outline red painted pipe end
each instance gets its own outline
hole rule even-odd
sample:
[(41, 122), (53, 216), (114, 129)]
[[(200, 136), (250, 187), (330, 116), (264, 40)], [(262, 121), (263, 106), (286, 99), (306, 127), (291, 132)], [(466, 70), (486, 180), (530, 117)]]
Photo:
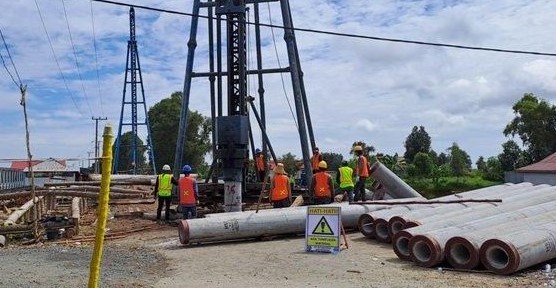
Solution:
[(385, 218), (376, 218), (374, 222), (374, 231), (376, 240), (383, 243), (390, 243), (392, 239), (389, 232), (388, 223)]
[(392, 217), (391, 217), (388, 222), (388, 230), (390, 237), (391, 237), (397, 233), (398, 232), (404, 229), (404, 225), (406, 224), (406, 220), (403, 216), (397, 215)]
[(519, 266), (520, 261), (521, 261), (519, 253), (514, 245), (503, 240), (497, 239), (489, 239), (483, 243), (479, 251), (481, 262), (486, 268), (498, 274), (507, 275), (516, 272)]
[(416, 235), (410, 239), (409, 244), (409, 249), (411, 258), (417, 265), (425, 267), (432, 267), (442, 262), (444, 257), (443, 253), (442, 248), (436, 239), (428, 235)]
[(187, 220), (180, 220), (178, 224), (178, 231), (179, 235), (180, 243), (184, 245), (189, 244), (189, 226)]
[(400, 259), (406, 261), (410, 261), (411, 259), (409, 246), (409, 242), (412, 237), (413, 237), (412, 233), (405, 231), (401, 231), (393, 235), (392, 241), (393, 245), (393, 249), (395, 253), (399, 258)]
[(462, 269), (474, 269), (478, 267), (480, 263), (479, 250), (480, 247), (475, 242), (460, 236), (456, 236), (449, 239), (446, 243), (445, 248), (446, 258), (449, 264), (455, 268)]
[(366, 238), (373, 239), (375, 238), (374, 230), (374, 226), (373, 221), (374, 223), (374, 218), (369, 214), (363, 214), (359, 217), (358, 222), (358, 226), (359, 230)]

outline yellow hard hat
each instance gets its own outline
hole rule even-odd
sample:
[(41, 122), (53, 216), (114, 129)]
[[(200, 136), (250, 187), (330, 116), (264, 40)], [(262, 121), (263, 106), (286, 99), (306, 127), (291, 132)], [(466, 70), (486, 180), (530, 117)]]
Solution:
[(353, 147), (353, 151), (363, 151), (362, 147), (359, 145), (357, 145)]
[(323, 169), (327, 169), (327, 163), (324, 161), (320, 161), (318, 165), (318, 167)]

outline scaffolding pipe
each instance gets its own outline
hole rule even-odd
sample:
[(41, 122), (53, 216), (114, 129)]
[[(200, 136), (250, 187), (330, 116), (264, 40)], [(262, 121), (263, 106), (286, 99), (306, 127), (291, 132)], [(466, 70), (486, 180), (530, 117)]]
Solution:
[[(270, 235), (282, 235), (303, 233), (305, 230), (305, 222), (307, 214), (306, 210), (308, 206), (292, 207), (267, 210), (263, 213), (255, 213), (255, 211), (249, 211), (233, 213), (222, 213), (221, 216), (183, 220), (179, 222), (179, 237), (182, 244), (210, 242), (219, 242), (229, 240), (247, 239)], [(373, 205), (357, 205), (335, 204), (321, 205), (327, 207), (341, 207), (341, 217), (342, 223), (346, 229), (357, 227), (357, 220), (360, 215), (368, 212), (385, 208), (387, 206)]]
[[(393, 216), (411, 211), (420, 209), (424, 209), (434, 207), (438, 207), (439, 205), (434, 205), (405, 205), (361, 215), (358, 223), (359, 231), (361, 231), (364, 236), (370, 239), (375, 239), (375, 232), (374, 221), (379, 218), (384, 218), (389, 220)], [(435, 200), (451, 200), (460, 199), (463, 197), (470, 197), (476, 194), (489, 189), (493, 189), (496, 187), (505, 187), (507, 188), (517, 186), (532, 186), (532, 183), (522, 183), (515, 185), (511, 183), (504, 184), (475, 190), (459, 194), (457, 194), (435, 198)]]
[(401, 179), (384, 165), (379, 162), (375, 162), (370, 169), (370, 175), (375, 179), (379, 181), (389, 192), (394, 198), (401, 198), (422, 197), (419, 193)]
[[(464, 225), (463, 230), (459, 235), (449, 238), (445, 243), (446, 260), (455, 268), (468, 269), (473, 269), (479, 266), (480, 263), (479, 250), (482, 244), (487, 240), (501, 233), (506, 234), (510, 231), (519, 226), (538, 225), (547, 221), (552, 221), (556, 220), (556, 215), (553, 211), (556, 204), (556, 201), (550, 202), (528, 207), (487, 218), (481, 221)], [(471, 227), (477, 228), (474, 231)]]
[(481, 247), (480, 252), (481, 262), (486, 268), (495, 273), (504, 275), (511, 274), (522, 269), (538, 264), (556, 257), (556, 223), (552, 222), (536, 227), (530, 227), (521, 231), (487, 240)]
[[(444, 260), (445, 252), (445, 244), (448, 239), (462, 234), (461, 230), (450, 233), (440, 233), (434, 234), (430, 232), (425, 234), (414, 235), (409, 241), (409, 249), (412, 260), (421, 266), (428, 267), (434, 266), (440, 263)], [(556, 187), (549, 188), (538, 190), (540, 195), (536, 196), (531, 195), (532, 198), (519, 200), (520, 205), (505, 205), (499, 206), (494, 209), (495, 212), (490, 215), (496, 215), (496, 213), (501, 213), (513, 211), (517, 209), (533, 205), (537, 205), (554, 199), (554, 195), (556, 192)], [(481, 210), (472, 210), (468, 212), (472, 214), (481, 213)], [(493, 228), (488, 226), (487, 230), (491, 230)], [(515, 223), (510, 223), (509, 228)], [(465, 222), (462, 218), (461, 223)], [(481, 217), (479, 214), (475, 217)]]

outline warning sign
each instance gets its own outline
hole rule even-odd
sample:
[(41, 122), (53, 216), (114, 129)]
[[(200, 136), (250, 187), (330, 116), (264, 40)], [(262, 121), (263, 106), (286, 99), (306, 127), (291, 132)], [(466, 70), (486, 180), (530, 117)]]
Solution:
[(340, 235), (341, 207), (323, 207), (313, 206), (307, 208), (306, 229), (306, 251), (311, 252), (326, 252), (335, 253), (340, 251)]

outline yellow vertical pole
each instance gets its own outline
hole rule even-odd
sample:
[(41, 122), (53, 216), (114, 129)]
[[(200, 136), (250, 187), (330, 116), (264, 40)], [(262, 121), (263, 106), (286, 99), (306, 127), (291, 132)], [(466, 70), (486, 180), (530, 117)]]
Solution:
[(105, 125), (103, 136), (102, 172), (101, 181), (101, 190), (99, 196), (99, 204), (97, 212), (97, 222), (96, 235), (94, 249), (90, 265), (90, 270), (88, 286), (90, 288), (94, 288), (98, 287), (99, 280), (104, 238), (109, 206), (109, 195), (112, 160), (112, 148), (113, 136), (111, 124)]

